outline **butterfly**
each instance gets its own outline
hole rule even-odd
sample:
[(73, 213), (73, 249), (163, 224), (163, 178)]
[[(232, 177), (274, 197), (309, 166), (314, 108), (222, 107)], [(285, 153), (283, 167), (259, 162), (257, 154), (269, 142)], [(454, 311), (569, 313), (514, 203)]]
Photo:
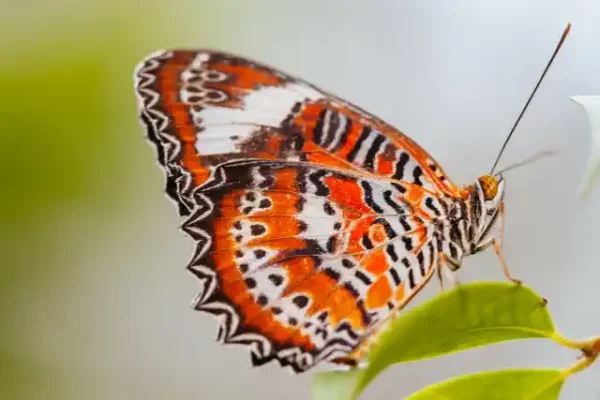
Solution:
[(218, 340), (223, 343), (249, 346), (252, 364), (256, 366), (275, 360), (299, 373), (325, 362), (354, 366), (363, 360), (370, 344), (382, 329), (443, 268), (458, 269), (465, 257), (493, 246), (508, 277), (512, 279), (502, 255), (500, 243), (490, 232), (504, 214), (505, 184), (501, 174), (485, 174), (462, 188), (452, 182), (437, 161), (414, 141), (389, 124), (353, 104), (300, 79), (248, 58), (214, 50), (171, 50), (152, 53), (136, 67), (135, 84), (141, 119), (166, 176), (166, 193), (178, 206), (179, 214), (186, 218), (181, 227), (197, 244), (187, 269), (200, 280), (201, 290), (192, 303), (196, 310), (215, 315), (219, 320)]

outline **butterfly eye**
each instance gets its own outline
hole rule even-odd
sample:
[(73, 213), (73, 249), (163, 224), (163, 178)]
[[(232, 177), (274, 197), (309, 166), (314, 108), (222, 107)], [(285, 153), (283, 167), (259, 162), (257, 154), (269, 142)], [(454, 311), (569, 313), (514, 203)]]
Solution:
[(485, 200), (493, 200), (496, 195), (498, 191), (498, 182), (494, 176), (488, 175), (484, 175), (480, 177), (479, 176), (478, 180), (483, 192)]

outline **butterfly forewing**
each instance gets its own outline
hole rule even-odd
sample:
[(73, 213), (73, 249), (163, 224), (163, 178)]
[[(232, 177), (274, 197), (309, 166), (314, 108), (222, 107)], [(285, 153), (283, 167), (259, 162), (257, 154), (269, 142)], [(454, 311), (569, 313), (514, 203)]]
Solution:
[(409, 138), (365, 111), (305, 82), (248, 59), (218, 52), (200, 50), (159, 52), (144, 60), (136, 69), (136, 89), (143, 119), (167, 177), (167, 192), (178, 204), (181, 215), (188, 216), (182, 227), (198, 244), (189, 268), (204, 284), (195, 302), (195, 308), (220, 316), (219, 340), (249, 345), (255, 366), (276, 359), (298, 371), (305, 371), (321, 361), (353, 362), (357, 350), (393, 310), (400, 308), (431, 276), (441, 247), (434, 225), (445, 219), (452, 200), (461, 196), (461, 190), (454, 186), (433, 158)]

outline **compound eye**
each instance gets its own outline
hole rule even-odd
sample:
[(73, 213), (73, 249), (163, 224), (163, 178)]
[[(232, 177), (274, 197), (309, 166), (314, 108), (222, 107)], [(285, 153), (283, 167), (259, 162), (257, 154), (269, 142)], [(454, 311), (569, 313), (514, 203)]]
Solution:
[(484, 175), (480, 177), (479, 176), (478, 180), (483, 192), (485, 200), (493, 200), (498, 192), (498, 182), (496, 178), (490, 175)]

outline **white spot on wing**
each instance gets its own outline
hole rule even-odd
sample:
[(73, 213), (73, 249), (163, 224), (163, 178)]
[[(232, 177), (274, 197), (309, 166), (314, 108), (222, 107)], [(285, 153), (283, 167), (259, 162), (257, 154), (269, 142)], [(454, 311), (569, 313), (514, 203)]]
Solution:
[(294, 105), (298, 102), (302, 102), (308, 100), (316, 100), (323, 97), (321, 93), (309, 87), (296, 84), (289, 84), (282, 87), (265, 87), (258, 90), (250, 91), (244, 98), (243, 109), (237, 109), (222, 107), (208, 107), (198, 112), (192, 110), (192, 114), (195, 121), (204, 126), (228, 124), (251, 124), (274, 127), (279, 127), (281, 123), (289, 114)]
[[(268, 301), (273, 302), (280, 298), (286, 286), (288, 279), (287, 271), (279, 266), (272, 266), (265, 268), (258, 269), (256, 265), (250, 266), (253, 268), (251, 276), (256, 282), (256, 287), (250, 290), (256, 299), (261, 294), (265, 295), (270, 300)], [(269, 277), (271, 275), (277, 275), (282, 278), (282, 283), (276, 287)], [(269, 252), (269, 255), (277, 254), (275, 252)]]
[(193, 120), (201, 126), (205, 126), (231, 124), (253, 124), (261, 126), (278, 127), (290, 110), (282, 110), (279, 113), (271, 110), (257, 109), (234, 109), (222, 107), (208, 107), (199, 112), (192, 111)]
[(371, 132), (371, 134), (367, 136), (367, 137), (361, 144), (358, 152), (356, 156), (355, 155), (354, 163), (358, 165), (360, 165), (364, 162), (369, 151), (374, 141), (377, 136), (377, 134), (373, 132)]
[(203, 155), (231, 153), (237, 151), (236, 144), (250, 137), (257, 129), (254, 125), (219, 125), (206, 127), (202, 132), (198, 134), (195, 145), (198, 154)]
[(206, 53), (198, 53), (190, 64), (189, 68), (181, 73), (181, 78), (183, 82), (186, 82), (197, 75), (197, 73), (190, 70), (190, 69), (194, 69), (198, 70), (202, 69), (202, 65), (210, 59), (210, 55)]
[[(304, 232), (298, 234), (298, 237), (303, 238), (308, 238), (329, 237), (335, 230), (334, 225), (339, 222), (341, 218), (336, 206), (327, 199), (318, 197), (311, 197), (304, 205), (303, 210), (297, 214), (296, 219), (305, 223), (306, 229)], [(335, 213), (334, 215), (328, 215), (324, 210), (326, 202), (334, 209)]]
[(198, 53), (193, 60), (190, 65), (190, 68), (195, 69), (201, 69), (204, 62), (206, 62), (210, 59), (210, 55), (207, 53)]

